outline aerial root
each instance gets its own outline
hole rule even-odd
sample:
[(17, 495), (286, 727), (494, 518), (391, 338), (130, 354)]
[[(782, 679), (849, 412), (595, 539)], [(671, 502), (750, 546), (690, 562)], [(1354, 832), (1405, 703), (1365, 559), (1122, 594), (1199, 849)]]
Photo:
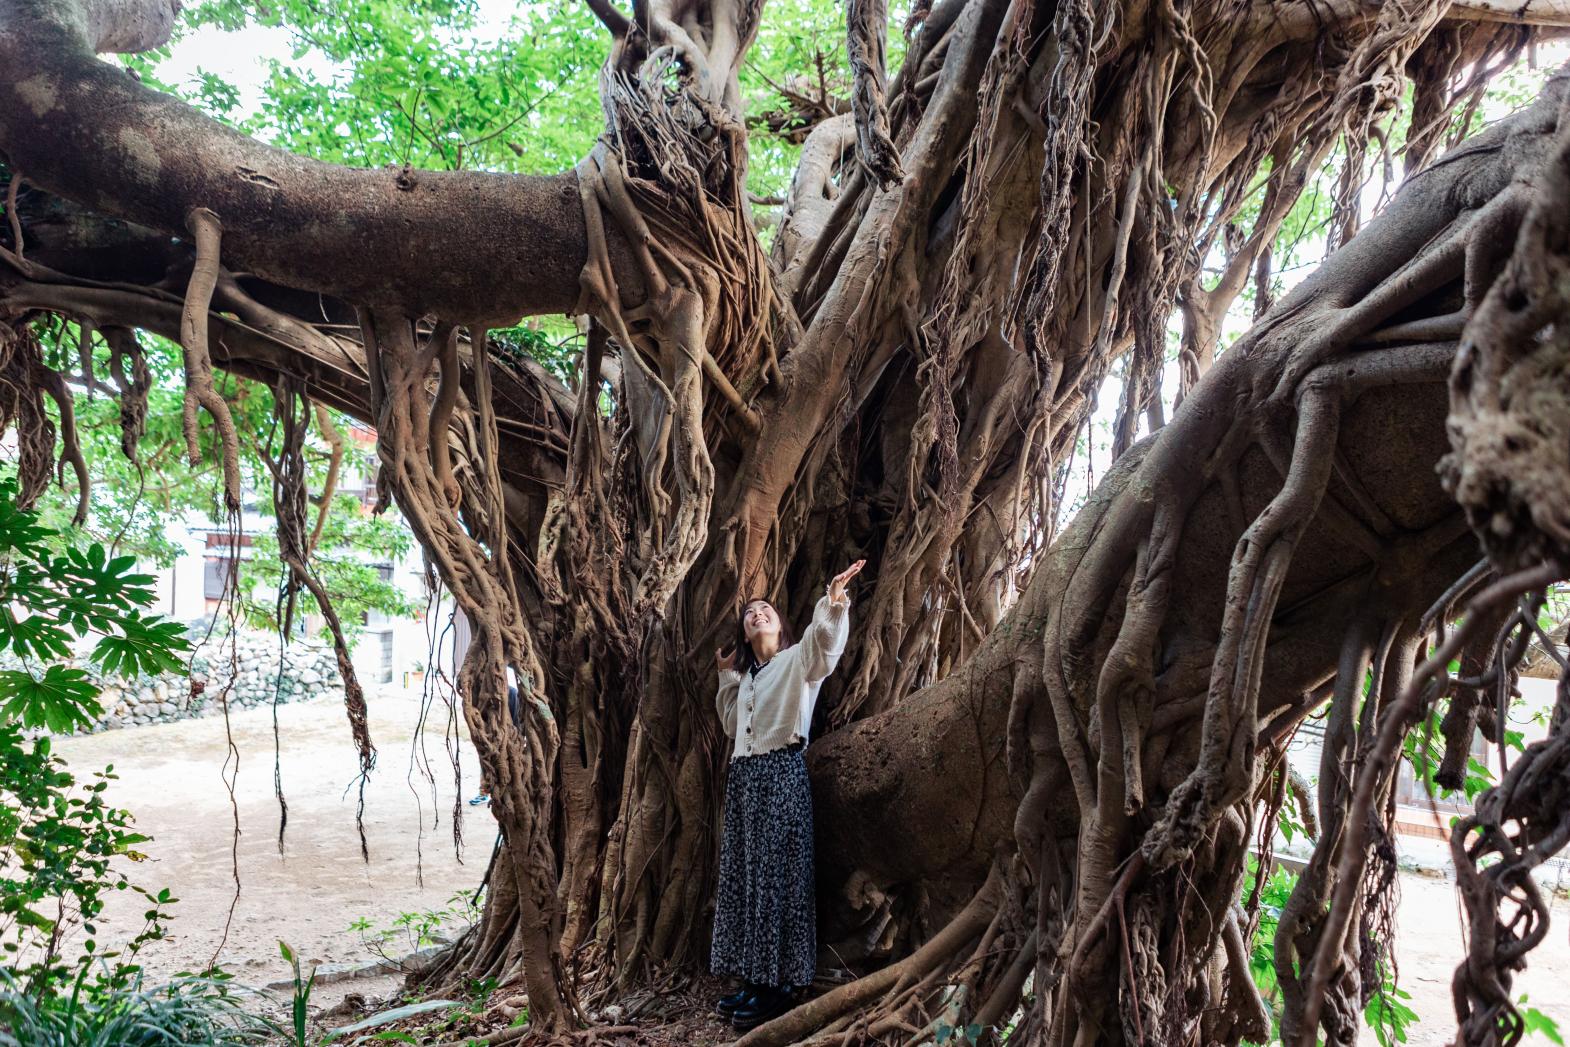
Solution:
[(183, 434), (192, 466), (199, 466), (202, 460), (198, 422), (198, 407), (205, 409), (212, 418), (220, 436), (224, 499), (227, 511), (238, 512), (241, 504), (241, 479), (238, 456), (238, 435), (226, 403), (214, 385), (209, 340), (209, 313), (219, 273), (222, 225), (215, 213), (203, 207), (196, 207), (187, 215), (187, 224), (195, 239), (195, 259), (185, 298), (180, 327), (186, 380), (182, 409)]
[[(433, 412), (433, 402), (456, 394), (427, 386), (431, 368), (451, 359), (452, 325), (439, 322), (425, 339), (418, 339), (412, 318), (362, 309), (360, 318), (370, 365), (378, 451), (387, 481), (412, 529), (473, 627), (473, 636), (457, 678), (472, 739), (492, 787), (492, 809), (507, 841), (493, 880), (511, 878), (516, 888), (518, 918), (513, 929), (537, 1026), (562, 1032), (581, 1019), (558, 947), (560, 915), (549, 817), (554, 800), (551, 772), (561, 743), (555, 716), (544, 692), (546, 679), (511, 569), (501, 488), (494, 480), (498, 452), (483, 334), (474, 339), (483, 354), (475, 358), (479, 446), (485, 459), (470, 462), (476, 482), (462, 488), (462, 520), (431, 452), (451, 453), (445, 434), (434, 439), (430, 425), (453, 417), (446, 405)], [(507, 669), (515, 671), (521, 709), (516, 725), (509, 711)], [(447, 970), (447, 982), (462, 984), (472, 972), (460, 963)], [(492, 958), (469, 953), (464, 958), (490, 967)]]
[(377, 755), (369, 733), (367, 703), (351, 659), (341, 622), (328, 592), (311, 567), (311, 541), (305, 534), (307, 507), (304, 444), (310, 409), (299, 378), (284, 378), (274, 390), (274, 411), (280, 422), (282, 446), (276, 458), (261, 448), (263, 459), (273, 477), (273, 497), (280, 556), (289, 574), (280, 589), (278, 624), (281, 639), (291, 636), (298, 592), (302, 587), (312, 594), (331, 634), (338, 670), (345, 689), (345, 705), (360, 763), (356, 824), (363, 860), (370, 861), (364, 823), (365, 789)]
[(72, 518), (72, 526), (80, 527), (87, 522), (91, 485), (87, 464), (80, 445), (74, 409), (74, 396), (60, 373), (40, 365), (35, 369), (35, 379), (56, 405), (60, 420), (61, 451), (62, 463), (70, 462), (77, 481), (77, 502)]
[(103, 333), (110, 350), (110, 371), (119, 389), (119, 414), (121, 430), (121, 449), (125, 457), (134, 464), (140, 463), (138, 444), (145, 431), (148, 402), (151, 386), (151, 378), (145, 354), (133, 329), (124, 327), (105, 327)]

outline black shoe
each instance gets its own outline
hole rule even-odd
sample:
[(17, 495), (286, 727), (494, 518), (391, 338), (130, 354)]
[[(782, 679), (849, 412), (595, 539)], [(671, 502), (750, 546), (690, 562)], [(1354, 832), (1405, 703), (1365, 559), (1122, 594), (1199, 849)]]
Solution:
[(729, 1018), (739, 1007), (749, 1002), (756, 993), (759, 987), (749, 982), (744, 982), (742, 988), (732, 994), (718, 998), (716, 1005), (716, 1012)]
[(793, 994), (789, 985), (780, 987), (765, 987), (753, 998), (735, 1010), (731, 1017), (733, 1027), (739, 1031), (749, 1030), (786, 1012), (794, 1005)]

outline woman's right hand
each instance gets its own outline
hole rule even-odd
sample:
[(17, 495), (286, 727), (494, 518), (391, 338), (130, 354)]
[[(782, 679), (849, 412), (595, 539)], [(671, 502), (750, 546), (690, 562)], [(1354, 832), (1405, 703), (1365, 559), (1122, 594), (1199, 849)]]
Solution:
[(718, 671), (734, 671), (736, 662), (736, 651), (733, 649), (730, 655), (725, 655), (722, 649), (716, 649), (716, 663)]

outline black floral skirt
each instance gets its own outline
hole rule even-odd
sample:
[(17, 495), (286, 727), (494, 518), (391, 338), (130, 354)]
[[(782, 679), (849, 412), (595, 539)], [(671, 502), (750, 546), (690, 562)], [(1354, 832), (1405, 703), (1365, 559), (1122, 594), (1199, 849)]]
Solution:
[(718, 888), (710, 967), (715, 974), (732, 974), (764, 985), (807, 985), (815, 974), (816, 948), (812, 797), (800, 741), (780, 750), (734, 758), (728, 766)]

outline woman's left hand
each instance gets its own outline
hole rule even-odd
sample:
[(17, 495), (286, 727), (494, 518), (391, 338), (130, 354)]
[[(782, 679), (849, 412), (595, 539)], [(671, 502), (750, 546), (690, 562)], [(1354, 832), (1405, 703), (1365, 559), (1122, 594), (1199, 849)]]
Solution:
[(829, 584), (828, 594), (831, 601), (837, 603), (844, 603), (846, 599), (846, 586), (849, 580), (859, 573), (866, 562), (864, 558), (855, 562), (847, 569), (834, 577)]

